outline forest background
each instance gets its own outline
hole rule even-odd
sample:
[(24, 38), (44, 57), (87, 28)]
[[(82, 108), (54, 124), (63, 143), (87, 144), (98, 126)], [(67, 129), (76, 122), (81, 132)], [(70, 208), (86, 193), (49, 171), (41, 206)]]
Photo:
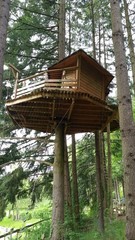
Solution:
[[(20, 72), (20, 78), (36, 73), (45, 69), (54, 63), (58, 61), (58, 37), (59, 15), (59, 1), (40, 1), (36, 3), (33, 1), (11, 1), (10, 17), (7, 38), (7, 45), (5, 55), (5, 66), (3, 86), (3, 94), (0, 115), (0, 133), (1, 137), (0, 142), (1, 146), (0, 161), (1, 168), (0, 189), (0, 196), (1, 200), (0, 211), (1, 218), (4, 217), (6, 208), (9, 202), (14, 206), (17, 199), (31, 197), (31, 207), (45, 196), (51, 197), (52, 193), (52, 166), (54, 159), (53, 143), (54, 141), (54, 132), (50, 135), (24, 129), (16, 129), (7, 114), (5, 107), (5, 102), (12, 94), (14, 79), (12, 73), (7, 69), (8, 63), (12, 63)], [(66, 1), (66, 56), (81, 48), (93, 57), (93, 45), (95, 45), (95, 52), (96, 60), (111, 72), (115, 77), (115, 66), (114, 53), (112, 39), (112, 31), (109, 1)], [(76, 151), (77, 169), (80, 212), (87, 208), (96, 209), (96, 172), (94, 142), (94, 136), (90, 133), (86, 133), (82, 139), (76, 142)], [(135, 35), (134, 28), (135, 30), (134, 3), (131, 1), (121, 1), (121, 10), (128, 68), (131, 94), (133, 95), (134, 91), (134, 80), (133, 59), (135, 59), (134, 52), (134, 44), (130, 44), (134, 39)], [(111, 134), (112, 182), (112, 196), (120, 202), (120, 198), (124, 196), (123, 191), (123, 170), (121, 150), (121, 143), (119, 130)], [(110, 98), (107, 100), (112, 103), (116, 103), (116, 84), (115, 79), (111, 87)], [(71, 180), (71, 184), (73, 181), (73, 176), (71, 158), (72, 147), (69, 146), (68, 152)], [(106, 143), (105, 147), (106, 157), (105, 171), (104, 172), (107, 176), (107, 181), (111, 176), (108, 176), (108, 165), (107, 161), (108, 152)], [(104, 138), (105, 144), (107, 141), (107, 135), (105, 134)], [(95, 38), (93, 43), (93, 33)]]

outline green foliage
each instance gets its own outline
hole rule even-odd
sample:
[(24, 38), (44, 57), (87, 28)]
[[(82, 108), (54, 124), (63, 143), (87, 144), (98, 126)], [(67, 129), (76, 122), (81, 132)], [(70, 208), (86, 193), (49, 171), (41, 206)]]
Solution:
[(42, 239), (44, 235), (45, 239), (48, 239), (49, 240), (50, 228), (50, 221), (46, 221), (42, 223), (41, 223), (35, 227), (31, 229), (29, 229), (26, 231), (25, 232), (25, 240), (33, 240)]
[(9, 202), (13, 205), (14, 205), (16, 201), (16, 197), (19, 191), (23, 184), (23, 179), (27, 177), (27, 176), (26, 172), (24, 172), (22, 167), (16, 168), (13, 172), (9, 173), (4, 176), (0, 178), (0, 197), (1, 201), (0, 208), (0, 214), (1, 212), (0, 218), (3, 218), (4, 216), (5, 209), (7, 206), (8, 202)]
[[(18, 220), (13, 220), (10, 216), (10, 218), (5, 217), (1, 223), (0, 221), (0, 225), (9, 228), (19, 228), (24, 227), (29, 224), (39, 221), (40, 219), (44, 219), (45, 221), (34, 226), (28, 229), (22, 230), (20, 233), (20, 239), (24, 240), (34, 240), (41, 239), (44, 235), (45, 239), (49, 240), (51, 221), (51, 204), (50, 200), (46, 199), (43, 199), (43, 201), (39, 203), (37, 203), (34, 209), (30, 210), (27, 209), (29, 203), (29, 199), (23, 199), (16, 202), (18, 213), (19, 211), (19, 218)], [(65, 240), (77, 240), (75, 239), (84, 240), (114, 240), (112, 239), (119, 240), (125, 240), (124, 235), (125, 224), (124, 220), (112, 220), (110, 221), (107, 217), (105, 220), (106, 224), (105, 225), (105, 233), (101, 235), (98, 231), (97, 220), (95, 217), (95, 212), (91, 211), (89, 215), (87, 210), (87, 215), (82, 214), (80, 223), (76, 228), (70, 214), (66, 214), (64, 226), (65, 236)], [(23, 215), (23, 219), (19, 219), (22, 218), (22, 217)], [(29, 222), (28, 218), (30, 218)]]
[(3, 164), (11, 161), (14, 162), (17, 160), (19, 160), (21, 156), (20, 153), (17, 148), (17, 144), (15, 143), (12, 144), (11, 142), (11, 144), (6, 141), (2, 141), (4, 142), (1, 142), (1, 147), (2, 145), (0, 156), (0, 161), (1, 165)]
[(24, 222), (20, 220), (18, 220), (16, 221), (11, 218), (6, 217), (5, 216), (1, 222), (0, 220), (0, 226), (2, 226), (8, 228), (22, 228), (24, 226)]
[(120, 131), (116, 131), (112, 133), (111, 134), (111, 149), (112, 165), (112, 175), (113, 179), (117, 178), (118, 179), (121, 181), (123, 178), (123, 170), (122, 153), (122, 147), (121, 142)]
[(11, 206), (8, 206), (8, 212), (10, 209), (10, 216), (9, 218), (5, 217), (0, 223), (1, 226), (8, 228), (22, 228), (28, 225), (39, 221), (40, 220), (44, 219), (45, 221), (41, 223), (37, 224), (32, 227), (27, 229), (21, 230), (19, 235), (20, 239), (30, 240), (28, 239), (34, 240), (41, 239), (41, 236), (43, 236), (43, 234), (47, 237), (49, 237), (51, 221), (51, 204), (50, 200), (46, 199), (43, 199), (42, 202), (36, 204), (35, 208), (31, 210), (28, 209), (29, 201), (30, 203), (29, 199), (19, 199), (21, 200), (17, 200), (15, 209), (14, 210), (14, 215), (16, 215), (16, 210), (18, 213), (18, 220), (13, 219), (13, 211), (11, 210)]
[(82, 209), (86, 206), (92, 207), (95, 203), (96, 197), (96, 193), (95, 174), (95, 150), (94, 143), (95, 145), (94, 135), (92, 134), (86, 134), (83, 139), (79, 142), (77, 144), (77, 167), (78, 179), (79, 195), (80, 205), (82, 208)]
[(80, 239), (83, 240), (100, 240), (98, 239), (103, 240), (125, 240), (125, 225), (124, 221), (119, 220), (115, 220), (111, 222), (109, 220), (106, 225), (106, 229), (104, 234), (99, 233), (97, 230), (96, 225), (92, 225), (90, 228), (92, 229), (88, 232), (90, 233), (83, 234), (85, 235)]
[(25, 75), (36, 72), (41, 69), (46, 67), (47, 62), (53, 63), (58, 56), (57, 45), (58, 34), (57, 23), (58, 16), (57, 15), (57, 5), (56, 1), (45, 1), (41, 0), (37, 2), (28, 0), (27, 3), (18, 1), (20, 2), (13, 1), (11, 5), (11, 15), (9, 25), (7, 43), (6, 58), (6, 62), (9, 62), (13, 64), (25, 74)]

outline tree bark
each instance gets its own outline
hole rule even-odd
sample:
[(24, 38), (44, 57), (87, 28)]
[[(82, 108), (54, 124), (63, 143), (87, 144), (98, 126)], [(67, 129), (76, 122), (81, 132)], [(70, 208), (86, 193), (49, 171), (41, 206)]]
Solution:
[(53, 172), (53, 207), (52, 226), (52, 235), (51, 239), (54, 240), (63, 240), (64, 238), (63, 224), (64, 222), (64, 127), (61, 123), (60, 125), (56, 127), (55, 132), (56, 137), (55, 144), (55, 158)]
[(2, 89), (3, 73), (4, 58), (4, 54), (6, 45), (6, 37), (8, 24), (9, 16), (9, 10), (10, 0), (0, 0), (0, 100), (1, 102), (2, 94)]
[(59, 60), (62, 60), (65, 56), (65, 0), (60, 0), (59, 3), (60, 6), (59, 11), (59, 47), (58, 45), (59, 49)]
[(122, 139), (122, 151), (124, 166), (125, 197), (126, 201), (126, 240), (135, 240), (135, 146), (135, 126), (133, 121), (133, 117), (131, 99), (129, 86), (128, 79), (128, 72), (127, 68), (125, 50), (124, 43), (124, 39), (123, 35), (121, 18), (119, 0), (110, 0), (111, 6), (112, 23), (113, 39), (115, 57), (116, 73), (117, 80), (118, 96), (119, 118), (121, 135)]
[(73, 183), (73, 208), (75, 220), (76, 223), (78, 223), (80, 219), (79, 207), (79, 203), (78, 188), (77, 175), (76, 160), (76, 155), (75, 140), (75, 136), (73, 133), (72, 138), (72, 177), (73, 181), (72, 179)]
[(110, 124), (108, 124), (107, 129), (107, 140), (108, 156), (108, 204), (110, 216), (111, 219), (112, 217), (113, 212), (112, 199), (112, 170), (111, 155), (111, 150), (110, 135)]
[(66, 139), (66, 135), (65, 138), (65, 142), (64, 157), (64, 197), (66, 209), (68, 213), (70, 216), (71, 218), (72, 216), (72, 207), (71, 192), (70, 176), (69, 170), (68, 155), (67, 148)]
[(107, 208), (107, 184), (106, 177), (107, 173), (106, 168), (105, 151), (104, 146), (104, 137), (103, 132), (99, 132), (99, 138), (100, 144), (99, 142), (100, 147), (99, 152), (100, 150), (100, 161), (101, 175), (101, 179), (102, 191), (103, 191), (102, 193), (104, 205), (104, 209)]
[(93, 56), (96, 60), (96, 51), (95, 36), (95, 25), (94, 10), (94, 4), (93, 0), (91, 0), (90, 3), (92, 18), (92, 37), (93, 51)]
[[(64, 238), (64, 231), (63, 227), (64, 219), (64, 158), (65, 140), (64, 125), (60, 124), (56, 127), (55, 132), (55, 136), (56, 140), (55, 145), (55, 159), (53, 169), (53, 205), (52, 226), (52, 231), (51, 240), (63, 240)], [(59, 61), (63, 59), (65, 56), (65, 0), (59, 0), (59, 45), (58, 47)]]
[(124, 9), (125, 13), (126, 25), (128, 36), (128, 45), (130, 52), (130, 59), (132, 71), (133, 81), (134, 93), (135, 95), (135, 56), (134, 45), (132, 35), (131, 27), (131, 23), (129, 18), (128, 9), (128, 5), (126, 0), (122, 0), (124, 1)]
[(101, 175), (101, 161), (100, 144), (100, 136), (99, 131), (96, 131), (95, 134), (95, 139), (96, 155), (96, 178), (97, 190), (97, 194), (98, 210), (99, 227), (100, 232), (104, 232), (104, 211), (103, 194), (102, 178)]

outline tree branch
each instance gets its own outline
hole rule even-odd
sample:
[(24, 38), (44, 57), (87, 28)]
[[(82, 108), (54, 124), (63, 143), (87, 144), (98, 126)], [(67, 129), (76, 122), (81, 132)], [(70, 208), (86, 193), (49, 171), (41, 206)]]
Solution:
[[(52, 167), (53, 167), (53, 164), (44, 160), (32, 159), (21, 159), (16, 161), (12, 161), (5, 163), (1, 164), (0, 167), (1, 168), (5, 167), (12, 164), (20, 163), (24, 162), (22, 163), (35, 162), (41, 163)], [(49, 156), (53, 156), (51, 155), (45, 155), (49, 157)]]

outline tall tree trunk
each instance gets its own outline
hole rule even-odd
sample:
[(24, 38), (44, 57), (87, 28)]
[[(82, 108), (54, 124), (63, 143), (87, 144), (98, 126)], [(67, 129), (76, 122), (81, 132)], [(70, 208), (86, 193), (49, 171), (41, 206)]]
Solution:
[(110, 212), (109, 210), (110, 214), (111, 219), (112, 217), (113, 212), (112, 199), (112, 170), (111, 155), (111, 150), (110, 135), (110, 124), (108, 124), (107, 129), (107, 140), (108, 156), (108, 205)]
[(122, 150), (124, 166), (124, 174), (125, 188), (126, 210), (126, 240), (135, 240), (135, 146), (135, 126), (133, 120), (132, 108), (130, 92), (128, 80), (128, 74), (126, 60), (123, 34), (122, 27), (121, 16), (120, 11), (119, 0), (110, 0), (111, 6), (112, 21), (113, 39), (115, 58), (117, 83), (118, 93), (119, 115), (120, 126), (122, 141)]
[(70, 216), (71, 218), (72, 216), (72, 207), (71, 192), (70, 176), (69, 169), (68, 157), (67, 146), (66, 141), (66, 137), (65, 135), (65, 140), (64, 144), (65, 142), (64, 157), (64, 198), (65, 202), (66, 210)]
[(79, 222), (80, 218), (79, 209), (79, 203), (78, 188), (77, 175), (76, 160), (76, 153), (75, 140), (75, 136), (73, 133), (72, 138), (72, 177), (73, 181), (72, 179), (73, 183), (73, 208), (75, 220), (76, 223)]
[(107, 175), (106, 163), (105, 148), (104, 137), (104, 133), (101, 132), (100, 134), (100, 138), (101, 154), (101, 167), (102, 165), (101, 172), (102, 180), (103, 188), (104, 204), (104, 209), (106, 209), (108, 207), (107, 202), (108, 204), (107, 193), (107, 178), (108, 180)]
[(99, 131), (96, 131), (95, 134), (95, 139), (96, 155), (96, 176), (97, 192), (98, 208), (98, 213), (99, 217), (98, 215), (99, 221), (99, 230), (102, 232), (104, 232), (104, 211), (103, 194), (102, 178), (101, 173), (101, 161), (100, 144), (100, 136)]
[(71, 1), (69, 0), (68, 3), (69, 12), (68, 17), (69, 18), (68, 21), (68, 26), (69, 24), (68, 29), (69, 27), (68, 34), (69, 41), (68, 44), (68, 51), (70, 56), (71, 52)]
[[(55, 160), (53, 168), (53, 204), (52, 225), (52, 230), (51, 239), (54, 240), (60, 240), (64, 239), (63, 222), (64, 224), (64, 147), (65, 135), (64, 130), (64, 126), (61, 124), (56, 127), (55, 132), (55, 136), (56, 140), (55, 145)], [(62, 60), (65, 56), (65, 0), (59, 0), (59, 7), (60, 5), (59, 12), (59, 44), (58, 48), (59, 52), (59, 60)]]
[(56, 127), (55, 132), (56, 139), (55, 140), (55, 158), (53, 172), (53, 207), (52, 226), (52, 234), (51, 239), (54, 240), (63, 240), (64, 238), (63, 234), (64, 234), (63, 230), (64, 216), (64, 127), (61, 123), (60, 125)]
[(101, 24), (99, 19), (98, 29), (99, 35), (99, 45), (98, 43), (99, 47), (98, 46), (99, 50), (98, 48), (99, 55), (99, 64), (101, 64)]
[(133, 39), (132, 37), (131, 24), (129, 17), (128, 10), (128, 5), (126, 0), (122, 0), (124, 1), (124, 9), (125, 13), (126, 25), (128, 36), (128, 45), (130, 52), (130, 58), (132, 71), (133, 81), (134, 93), (135, 95), (135, 53)]
[(96, 60), (96, 51), (95, 36), (95, 25), (94, 10), (94, 4), (93, 0), (91, 0), (90, 3), (91, 10), (92, 16), (92, 37), (93, 51), (93, 56)]
[(6, 45), (6, 36), (8, 23), (9, 17), (9, 10), (10, 0), (0, 0), (0, 100), (1, 102), (2, 94), (2, 89), (3, 73), (4, 58), (4, 54)]
[[(96, 130), (95, 135), (95, 139), (96, 157), (96, 174), (97, 182), (96, 180), (97, 194), (97, 202), (98, 206), (99, 224), (99, 230), (102, 232), (104, 232), (104, 197), (103, 182), (103, 165), (103, 161), (101, 161), (102, 154), (101, 147), (101, 136), (98, 130), (97, 132)], [(92, 34), (93, 52), (93, 56), (96, 60), (96, 52), (95, 35), (95, 26), (94, 9), (94, 1), (92, 0), (91, 2), (92, 20)]]
[(60, 7), (59, 10), (59, 60), (62, 60), (65, 56), (65, 0), (59, 0)]

